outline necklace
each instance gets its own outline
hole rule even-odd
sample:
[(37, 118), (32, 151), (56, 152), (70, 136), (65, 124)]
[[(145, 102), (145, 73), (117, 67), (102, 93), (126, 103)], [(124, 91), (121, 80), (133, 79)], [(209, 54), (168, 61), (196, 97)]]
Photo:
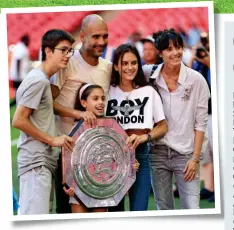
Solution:
[(126, 94), (126, 100), (128, 105), (130, 105), (129, 102), (129, 98), (132, 93), (134, 90), (134, 88), (130, 93), (129, 92), (127, 96)]
[[(177, 85), (178, 81), (179, 80), (174, 80), (169, 78), (169, 82), (170, 80), (172, 84)], [(166, 82), (167, 85), (171, 83), (167, 82)]]
[[(167, 85), (172, 85), (170, 84), (177, 86), (178, 82), (178, 78), (179, 78), (177, 73), (176, 75), (172, 77), (168, 75), (164, 70), (163, 72), (164, 78)], [(176, 78), (176, 80), (174, 79), (172, 78)]]
[[(129, 102), (129, 98), (134, 90), (134, 88), (130, 90), (132, 91), (124, 91), (124, 90), (120, 88), (120, 85), (119, 88), (123, 93), (123, 94), (125, 97), (128, 105), (130, 105)], [(127, 95), (126, 96), (126, 94), (127, 94)]]

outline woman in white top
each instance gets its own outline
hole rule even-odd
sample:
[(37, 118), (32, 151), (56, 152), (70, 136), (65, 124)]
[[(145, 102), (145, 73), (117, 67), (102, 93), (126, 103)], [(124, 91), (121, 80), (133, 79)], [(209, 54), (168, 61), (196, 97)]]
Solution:
[[(136, 148), (136, 157), (140, 164), (139, 170), (136, 176), (136, 181), (129, 191), (130, 207), (130, 211), (143, 211), (148, 209), (148, 202), (151, 184), (150, 180), (149, 159), (147, 142), (156, 139), (161, 138), (167, 131), (167, 126), (160, 97), (155, 89), (147, 83), (142, 70), (140, 57), (136, 48), (129, 44), (123, 44), (117, 48), (114, 54), (112, 73), (107, 105), (106, 112), (106, 116), (113, 116), (130, 137), (129, 140), (129, 144), (132, 148)], [(119, 206), (109, 209), (109, 211), (124, 211), (124, 200), (121, 201)]]
[[(164, 62), (158, 66), (151, 78), (160, 93), (162, 100), (165, 114), (168, 124), (168, 132), (163, 138), (157, 141), (152, 149), (151, 161), (152, 177), (152, 184), (157, 206), (157, 209), (174, 209), (174, 202), (172, 190), (172, 178), (174, 173), (179, 192), (181, 207), (186, 209), (193, 208), (199, 208), (199, 195), (200, 187), (198, 171), (200, 155), (204, 134), (206, 128), (208, 116), (208, 106), (209, 90), (206, 82), (203, 76), (199, 73), (187, 67), (182, 63), (183, 45), (183, 41), (180, 35), (173, 29), (161, 31), (154, 35), (156, 47)], [(144, 66), (144, 72), (146, 76), (149, 76), (153, 66)]]

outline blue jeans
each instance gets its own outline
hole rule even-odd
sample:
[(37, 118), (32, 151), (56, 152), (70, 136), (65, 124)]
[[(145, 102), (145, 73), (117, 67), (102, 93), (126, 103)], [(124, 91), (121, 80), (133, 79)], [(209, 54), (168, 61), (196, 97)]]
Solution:
[(178, 188), (180, 199), (181, 209), (199, 209), (200, 191), (200, 182), (198, 172), (194, 180), (186, 182), (184, 180), (184, 175), (183, 171), (187, 162), (192, 156), (192, 154), (187, 155), (183, 155), (165, 145), (155, 145), (151, 150), (152, 154), (150, 154), (151, 174), (153, 191), (156, 202), (157, 210), (169, 210), (174, 209), (174, 198), (172, 188), (172, 178), (174, 173), (176, 180)]
[[(136, 180), (132, 186), (129, 191), (129, 195), (130, 211), (146, 211), (148, 208), (148, 202), (150, 194), (151, 184), (150, 173), (149, 160), (149, 156), (148, 145), (144, 143), (144, 144), (139, 145), (136, 149), (136, 158), (140, 164), (138, 172), (136, 172)], [(108, 210), (110, 212), (114, 212), (125, 211), (124, 208), (124, 203), (125, 197), (123, 197), (123, 198), (117, 206), (113, 207), (109, 207)]]
[(150, 194), (151, 184), (150, 174), (149, 159), (149, 151), (148, 146), (145, 142), (136, 148), (136, 158), (140, 164), (138, 172), (136, 172), (136, 180), (132, 187), (131, 187), (129, 191), (130, 211), (144, 211), (148, 209), (148, 203)]

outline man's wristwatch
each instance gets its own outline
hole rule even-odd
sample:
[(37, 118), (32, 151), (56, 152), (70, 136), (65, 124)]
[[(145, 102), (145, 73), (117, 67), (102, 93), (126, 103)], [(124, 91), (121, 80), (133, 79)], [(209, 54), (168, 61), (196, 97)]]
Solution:
[(151, 135), (150, 134), (146, 134), (147, 136), (147, 142), (152, 142), (153, 140)]

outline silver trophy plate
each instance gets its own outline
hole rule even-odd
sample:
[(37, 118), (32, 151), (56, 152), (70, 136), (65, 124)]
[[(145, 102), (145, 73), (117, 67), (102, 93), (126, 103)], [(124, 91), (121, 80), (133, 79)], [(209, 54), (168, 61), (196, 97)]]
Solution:
[(63, 149), (63, 182), (70, 187), (75, 187), (75, 192), (78, 197), (78, 201), (83, 203), (87, 208), (100, 207), (116, 206), (127, 192), (134, 182), (136, 177), (136, 173), (132, 166), (135, 162), (135, 152), (129, 148), (125, 143), (127, 136), (126, 132), (122, 128), (113, 118), (102, 118), (97, 120), (97, 128), (92, 128), (84, 122), (79, 122), (73, 129), (70, 134), (74, 139), (76, 143), (72, 153), (67, 149)]

